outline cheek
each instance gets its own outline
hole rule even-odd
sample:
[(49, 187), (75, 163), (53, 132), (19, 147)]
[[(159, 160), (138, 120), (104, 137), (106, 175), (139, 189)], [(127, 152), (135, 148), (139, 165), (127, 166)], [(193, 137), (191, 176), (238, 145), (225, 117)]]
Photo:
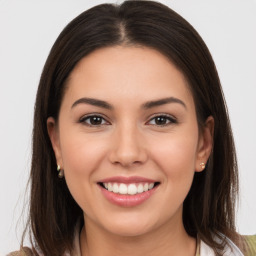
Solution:
[(65, 172), (71, 172), (79, 176), (90, 175), (91, 172), (96, 169), (100, 161), (104, 156), (102, 144), (100, 139), (92, 138), (90, 136), (86, 136), (81, 133), (76, 133), (72, 134), (67, 132), (69, 134), (63, 134), (62, 139), (61, 148), (63, 163), (64, 169), (65, 167)]
[(92, 212), (92, 206), (93, 204), (96, 186), (95, 185), (95, 172), (97, 175), (97, 170), (104, 156), (104, 149), (98, 140), (87, 138), (83, 135), (78, 135), (72, 136), (72, 132), (68, 134), (70, 135), (66, 136), (64, 134), (61, 146), (62, 157), (63, 161), (64, 171), (66, 182), (70, 192), (74, 199), (83, 211), (88, 213)]
[(154, 144), (152, 155), (154, 161), (164, 173), (166, 178), (173, 182), (183, 181), (185, 182), (190, 182), (193, 178), (195, 167), (196, 160), (197, 156), (197, 133), (190, 133), (194, 135), (188, 136), (182, 134), (168, 134), (166, 137), (156, 141)]
[(72, 195), (79, 205), (85, 203), (84, 200), (88, 202), (91, 192), (90, 190), (95, 182), (95, 172), (97, 172), (98, 167), (105, 155), (103, 146), (100, 139), (90, 138), (90, 136), (86, 136), (81, 132), (71, 132), (66, 129), (61, 136), (61, 156), (62, 158), (65, 177), (68, 187)]

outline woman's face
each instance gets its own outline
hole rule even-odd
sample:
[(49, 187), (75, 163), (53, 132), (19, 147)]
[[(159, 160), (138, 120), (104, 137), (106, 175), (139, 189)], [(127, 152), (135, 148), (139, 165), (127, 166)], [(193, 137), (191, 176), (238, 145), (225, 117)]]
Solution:
[(144, 47), (125, 47), (117, 46), (97, 50), (81, 60), (72, 72), (68, 81), (68, 85), (61, 105), (58, 124), (52, 118), (48, 118), (48, 129), (58, 163), (64, 171), (65, 177), (70, 192), (83, 211), (85, 220), (88, 226), (96, 226), (114, 234), (132, 236), (145, 234), (162, 226), (173, 227), (182, 225), (182, 210), (183, 202), (190, 189), (195, 171), (201, 171), (200, 162), (206, 162), (211, 150), (211, 134), (214, 121), (209, 117), (201, 134), (199, 132), (193, 98), (183, 75), (168, 59), (155, 50)]

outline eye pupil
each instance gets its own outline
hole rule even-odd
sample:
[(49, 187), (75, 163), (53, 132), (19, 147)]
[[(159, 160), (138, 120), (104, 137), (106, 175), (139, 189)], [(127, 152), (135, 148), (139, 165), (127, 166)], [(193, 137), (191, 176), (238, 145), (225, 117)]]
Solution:
[(94, 117), (90, 117), (90, 123), (93, 125), (100, 125), (102, 122), (102, 118), (101, 117), (93, 116)]
[(161, 125), (166, 124), (167, 119), (165, 118), (167, 117), (160, 116), (155, 118), (157, 119), (155, 121), (157, 125)]

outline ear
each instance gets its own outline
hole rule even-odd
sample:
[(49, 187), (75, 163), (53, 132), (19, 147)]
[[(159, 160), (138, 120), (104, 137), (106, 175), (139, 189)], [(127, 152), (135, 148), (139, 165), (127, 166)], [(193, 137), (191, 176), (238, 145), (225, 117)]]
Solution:
[(214, 118), (211, 116), (209, 116), (205, 122), (205, 123), (201, 130), (200, 129), (199, 138), (197, 152), (197, 156), (195, 170), (196, 172), (200, 172), (204, 170), (200, 165), (202, 163), (206, 164), (211, 153), (213, 146), (214, 126)]
[(63, 168), (63, 163), (61, 155), (60, 143), (59, 134), (58, 126), (54, 118), (53, 117), (49, 117), (47, 120), (47, 127), (48, 133), (52, 146), (53, 149), (55, 154), (56, 161), (56, 165), (60, 165), (61, 168)]

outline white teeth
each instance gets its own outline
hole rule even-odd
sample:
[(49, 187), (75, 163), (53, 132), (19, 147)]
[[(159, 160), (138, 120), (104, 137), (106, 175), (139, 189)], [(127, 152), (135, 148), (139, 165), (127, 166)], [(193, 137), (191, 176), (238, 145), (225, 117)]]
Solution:
[(128, 194), (131, 195), (137, 194), (137, 188), (135, 184), (129, 184), (128, 187)]
[(145, 190), (143, 190), (143, 185), (141, 184), (140, 183), (137, 189), (137, 192), (140, 193), (141, 193)]
[(148, 187), (148, 189), (152, 189), (154, 187), (154, 183), (150, 183)]
[(133, 195), (145, 192), (153, 188), (154, 187), (154, 183), (143, 183), (145, 184), (140, 183), (138, 184), (134, 183), (128, 184), (120, 183), (112, 183), (108, 182), (110, 183), (103, 183), (103, 186), (109, 191), (114, 193), (118, 193), (124, 195)]
[(126, 184), (120, 184), (119, 189), (119, 193), (122, 194), (127, 194), (128, 188)]
[(113, 191), (113, 188), (111, 183), (108, 183), (107, 189), (109, 190), (107, 191)]
[(119, 193), (119, 188), (117, 183), (114, 183), (113, 188), (112, 192), (113, 191), (115, 193)]

